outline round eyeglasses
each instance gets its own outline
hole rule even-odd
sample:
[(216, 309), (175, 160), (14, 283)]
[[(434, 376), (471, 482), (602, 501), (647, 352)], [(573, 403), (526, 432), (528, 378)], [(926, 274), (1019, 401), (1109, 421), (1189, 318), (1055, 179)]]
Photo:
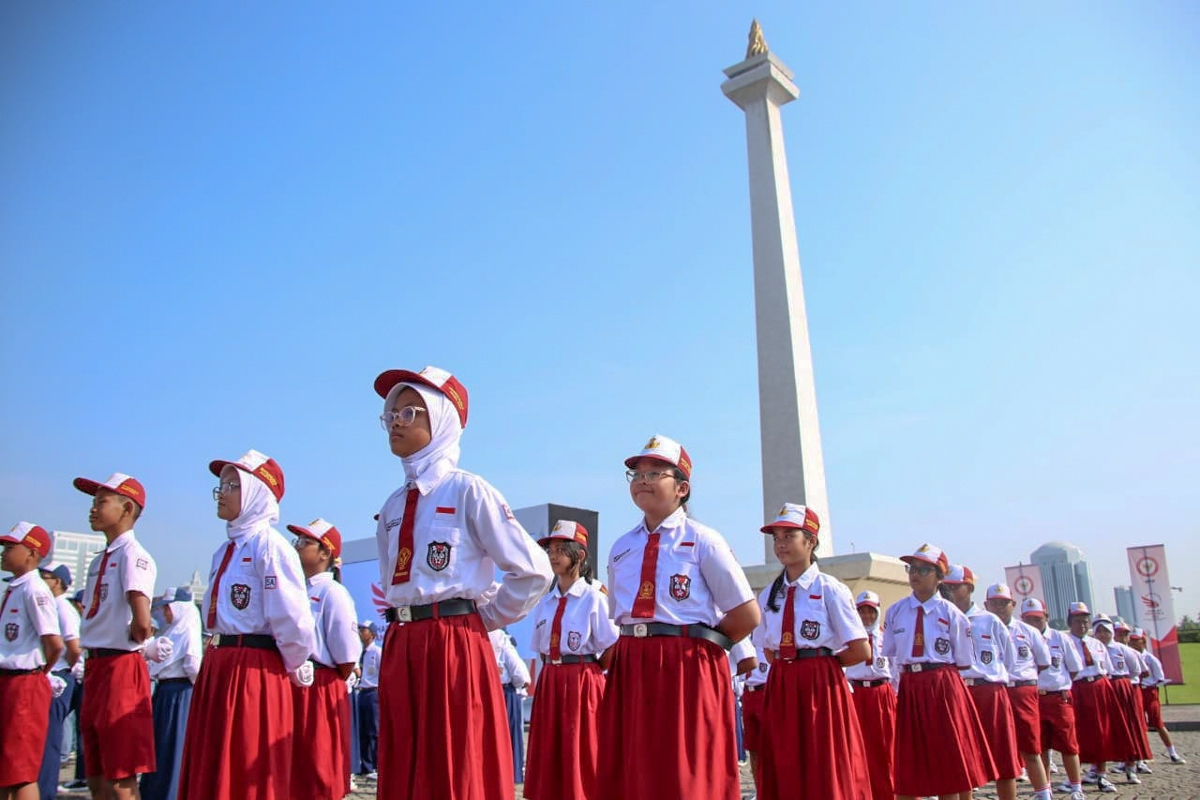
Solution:
[(935, 567), (931, 565), (918, 565), (906, 564), (905, 567), (907, 573), (914, 574), (923, 577), (928, 575), (934, 572)]
[(381, 414), (379, 418), (381, 426), (384, 430), (389, 430), (393, 424), (399, 423), (403, 427), (411, 426), (415, 421), (419, 413), (428, 411), (425, 407), (413, 406), (403, 406), (400, 410), (389, 411)]
[(219, 500), (221, 496), (229, 494), (235, 489), (241, 486), (239, 482), (226, 482), (220, 484), (212, 489), (212, 495), (214, 500)]
[(628, 482), (632, 484), (636, 482), (656, 483), (664, 477), (674, 477), (675, 473), (671, 470), (656, 470), (643, 472), (630, 469), (625, 472)]

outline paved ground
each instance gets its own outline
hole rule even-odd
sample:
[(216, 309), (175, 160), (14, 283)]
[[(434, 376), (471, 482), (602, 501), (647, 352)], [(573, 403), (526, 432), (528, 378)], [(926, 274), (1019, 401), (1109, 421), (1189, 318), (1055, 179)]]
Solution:
[[(1200, 798), (1200, 732), (1182, 731), (1173, 733), (1174, 743), (1189, 762), (1184, 765), (1173, 765), (1161, 757), (1162, 748), (1156, 734), (1151, 734), (1151, 744), (1159, 758), (1152, 763), (1153, 774), (1142, 776), (1142, 786), (1125, 785), (1121, 776), (1109, 775), (1118, 788), (1117, 795), (1100, 795), (1091, 787), (1086, 787), (1089, 795), (1121, 798), (1125, 800), (1186, 800)], [(356, 777), (357, 790), (349, 796), (355, 800), (367, 800), (375, 797), (375, 782)], [(742, 767), (742, 798), (752, 798), (755, 789), (747, 767)], [(981, 800), (993, 800), (998, 796), (990, 785), (974, 795)], [(87, 798), (87, 792), (59, 793), (59, 798)], [(1031, 791), (1028, 784), (1020, 784), (1018, 793), (1021, 798), (1030, 797)], [(61, 773), (64, 782), (73, 777), (73, 764), (69, 764)], [(1054, 776), (1056, 783), (1064, 779), (1062, 772)], [(518, 784), (515, 794), (516, 799), (521, 797), (521, 788)]]

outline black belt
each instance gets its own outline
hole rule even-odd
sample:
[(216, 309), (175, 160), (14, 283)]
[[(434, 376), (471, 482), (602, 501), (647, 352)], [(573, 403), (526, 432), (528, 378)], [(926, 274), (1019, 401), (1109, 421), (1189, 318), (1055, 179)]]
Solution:
[(542, 663), (555, 665), (564, 664), (595, 663), (599, 660), (596, 655), (573, 655), (571, 654), (563, 655), (557, 660), (551, 659), (547, 654), (542, 654), (541, 659)]
[(776, 660), (788, 662), (819, 657), (829, 657), (833, 655), (833, 651), (829, 648), (823, 647), (817, 648), (797, 648), (795, 656), (789, 657), (784, 657), (780, 655), (778, 650), (774, 650)]
[(1037, 685), (1037, 680), (1020, 680), (1011, 682), (1010, 686), (1013, 688), (1017, 688), (1032, 687)]
[(1110, 680), (1129, 680), (1131, 676), (1127, 675), (1110, 675)]
[(312, 661), (313, 666), (315, 670), (333, 670), (337, 669), (337, 667), (326, 665), (320, 662)]
[(1091, 683), (1102, 679), (1105, 676), (1088, 676), (1088, 677), (1075, 678), (1074, 683)]
[(360, 694), (364, 694), (368, 692), (376, 692), (379, 687), (360, 687), (359, 690)]
[(750, 692), (756, 692), (765, 690), (766, 687), (765, 684), (759, 684), (757, 685), (749, 686), (745, 686), (745, 691)]
[(86, 652), (88, 658), (116, 657), (127, 655), (138, 651), (104, 648), (88, 648)]
[(1068, 690), (1043, 690), (1039, 689), (1037, 694), (1044, 696), (1059, 696), (1064, 699), (1069, 696)]
[(425, 605), (404, 606), (389, 608), (384, 612), (385, 619), (390, 623), (420, 621), (445, 617), (468, 615), (476, 612), (477, 608), (474, 600), (462, 598), (454, 598)]
[(63, 676), (67, 675), (71, 673), (71, 668), (64, 668), (66, 669), (56, 670), (52, 671), (52, 674), (58, 676)]
[(977, 687), (994, 686), (1005, 687), (1004, 683), (989, 681), (983, 678), (964, 678), (964, 683), (969, 687)]
[(218, 647), (244, 647), (278, 651), (278, 646), (273, 636), (265, 634), (216, 634), (212, 639), (211, 646)]
[(675, 637), (704, 639), (719, 645), (727, 651), (732, 648), (733, 642), (721, 632), (700, 623), (681, 625), (653, 622), (648, 623), (638, 623), (620, 626), (620, 635), (635, 638), (660, 637)]
[(938, 669), (953, 668), (957, 665), (942, 662), (917, 662), (919, 663), (906, 664), (902, 666), (902, 670), (907, 673), (916, 673)]
[(20, 669), (6, 668), (0, 668), (0, 676), (13, 676), (37, 674), (42, 672), (41, 668)]
[(186, 683), (190, 685), (192, 681), (186, 677), (171, 677), (169, 678), (158, 678), (156, 682), (160, 685)]
[(888, 679), (878, 679), (876, 680), (850, 680), (851, 686), (858, 688), (874, 688), (889, 683)]

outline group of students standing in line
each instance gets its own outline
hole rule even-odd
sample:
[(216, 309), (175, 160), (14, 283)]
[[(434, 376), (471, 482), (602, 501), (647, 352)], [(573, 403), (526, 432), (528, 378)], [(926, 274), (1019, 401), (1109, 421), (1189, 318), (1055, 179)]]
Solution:
[[(784, 570), (757, 599), (722, 535), (687, 515), (693, 464), (683, 446), (657, 435), (625, 461), (631, 497), (642, 518), (609, 551), (606, 589), (592, 578), (586, 559), (587, 530), (565, 520), (537, 543), (520, 526), (501, 494), (484, 479), (457, 467), (469, 409), (467, 389), (452, 374), (430, 366), (418, 372), (390, 369), (376, 378), (390, 450), (402, 460), (405, 482), (382, 504), (376, 534), (387, 621), (378, 668), (378, 796), (508, 800), (517, 775), (508, 724), (513, 704), (500, 680), (489, 634), (534, 612), (534, 643), (542, 662), (532, 715), (524, 788), (526, 798), (739, 798), (730, 649), (749, 638), (762, 654), (742, 658), (752, 674), (745, 711), (760, 797), (814, 796), (840, 798), (955, 796), (1007, 774), (1022, 754), (1037, 789), (1041, 725), (1022, 726), (1020, 742), (1005, 748), (992, 742), (1011, 703), (1036, 712), (1052, 697), (1027, 682), (1056, 667), (1041, 632), (1002, 626), (980, 635), (961, 608), (938, 593), (952, 572), (943, 552), (930, 544), (905, 557), (913, 594), (892, 606), (880, 626), (877, 596), (859, 595), (816, 567), (820, 522), (814, 510), (788, 503), (764, 528)], [(335, 527), (322, 520), (289, 528), (298, 538), (290, 545), (277, 530), (284, 475), (274, 460), (252, 449), (237, 461), (212, 461), (218, 514), (229, 538), (215, 553), (200, 617), (213, 638), (196, 676), (178, 767), (178, 798), (341, 798), (350, 791), (348, 682), (353, 683), (362, 646), (350, 596), (332, 574), (341, 543)], [(89, 570), (81, 643), (87, 653), (82, 735), (89, 781), (95, 797), (137, 797), (137, 774), (157, 771), (146, 655), (156, 661), (173, 648), (150, 636), (155, 563), (132, 535), (146, 498), (140, 482), (119, 473), (103, 483), (78, 478), (75, 486), (95, 496), (90, 521), (110, 542)], [(15, 575), (0, 615), (18, 627), (0, 643), (0, 702), (15, 710), (0, 746), (0, 784), (8, 797), (25, 799), (40, 764), (52, 685), (43, 675), (63, 650), (57, 618), (35, 565), (49, 552), (45, 530), (22, 523), (4, 539), (4, 568)], [(1111, 662), (1092, 637), (1057, 644), (1093, 656), (1082, 658), (1099, 676)], [(1137, 755), (1119, 751), (1106, 724), (1092, 763)], [(1080, 670), (1072, 688), (1108, 685)], [(1008, 670), (1000, 692), (987, 686), (1000, 663)], [(899, 675), (899, 696), (892, 692), (891, 669)]]

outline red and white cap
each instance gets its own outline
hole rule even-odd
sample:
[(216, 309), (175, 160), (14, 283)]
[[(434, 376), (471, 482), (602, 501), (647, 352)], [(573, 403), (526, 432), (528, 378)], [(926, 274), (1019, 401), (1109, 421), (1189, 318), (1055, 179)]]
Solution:
[(374, 387), (378, 395), (386, 400), (391, 390), (399, 383), (419, 383), (437, 390), (449, 399), (456, 409), (463, 429), (467, 426), (469, 402), (468, 393), (464, 385), (448, 371), (432, 366), (425, 366), (419, 373), (406, 370), (387, 370), (375, 378)]
[(987, 589), (986, 596), (986, 600), (999, 599), (1013, 601), (1012, 594), (1008, 585), (1004, 583), (991, 584)]
[(760, 531), (765, 534), (772, 534), (772, 529), (777, 527), (799, 529), (815, 535), (819, 534), (820, 526), (819, 518), (815, 511), (803, 505), (791, 503), (785, 503), (777, 515), (774, 521), (762, 527)]
[(656, 434), (651, 437), (639, 453), (626, 459), (624, 463), (627, 468), (634, 468), (638, 460), (642, 458), (649, 458), (663, 462), (682, 471), (686, 480), (690, 480), (690, 476), (692, 469), (692, 462), (686, 450), (681, 444), (670, 438)]
[(1146, 637), (1144, 630), (1140, 627), (1133, 627), (1130, 633), (1130, 639), (1144, 640)]
[(226, 465), (232, 466), (261, 480), (274, 495), (277, 502), (281, 500), (285, 490), (284, 476), (281, 468), (275, 460), (256, 450), (251, 449), (236, 461), (215, 460), (209, 463), (209, 468), (212, 474), (219, 477), (222, 470)]
[(1118, 632), (1125, 631), (1131, 631), (1131, 628), (1122, 618), (1118, 617), (1113, 620), (1114, 631)]
[(869, 590), (865, 590), (857, 595), (856, 602), (856, 607), (869, 606), (873, 607), (877, 609), (880, 607), (880, 599), (878, 594)]
[(339, 557), (342, 547), (342, 538), (340, 532), (330, 523), (323, 519), (319, 518), (314, 520), (307, 526), (287, 525), (287, 529), (294, 534), (315, 540), (324, 546), (331, 552), (333, 558)]
[(81, 477), (74, 478), (73, 484), (79, 491), (95, 496), (99, 489), (106, 489), (135, 501), (140, 507), (145, 508), (146, 494), (144, 487), (136, 478), (120, 473), (113, 473), (104, 483)]
[(7, 542), (24, 545), (36, 553), (42, 558), (48, 556), (51, 550), (51, 536), (43, 527), (24, 521), (20, 521), (8, 533), (0, 537), (0, 542)]
[(1068, 618), (1079, 615), (1090, 615), (1091, 613), (1086, 603), (1079, 601), (1071, 602), (1068, 607)]
[(576, 542), (586, 547), (588, 543), (588, 533), (585, 527), (577, 522), (566, 520), (558, 520), (548, 535), (539, 540), (539, 545), (545, 547), (552, 539), (562, 539)]
[(960, 585), (967, 584), (974, 587), (975, 583), (975, 577), (973, 571), (965, 565), (961, 564), (954, 564), (949, 568), (942, 583), (949, 585)]
[(1100, 627), (1107, 627), (1111, 632), (1114, 628), (1113, 620), (1103, 613), (1097, 613), (1092, 620), (1092, 625), (1093, 629)]
[(1044, 604), (1040, 599), (1033, 597), (1028, 597), (1023, 600), (1021, 604), (1021, 616), (1046, 616), (1046, 609)]
[(924, 543), (911, 555), (901, 556), (900, 560), (909, 564), (919, 562), (933, 565), (942, 571), (943, 576), (949, 572), (948, 558), (942, 549), (930, 543)]

